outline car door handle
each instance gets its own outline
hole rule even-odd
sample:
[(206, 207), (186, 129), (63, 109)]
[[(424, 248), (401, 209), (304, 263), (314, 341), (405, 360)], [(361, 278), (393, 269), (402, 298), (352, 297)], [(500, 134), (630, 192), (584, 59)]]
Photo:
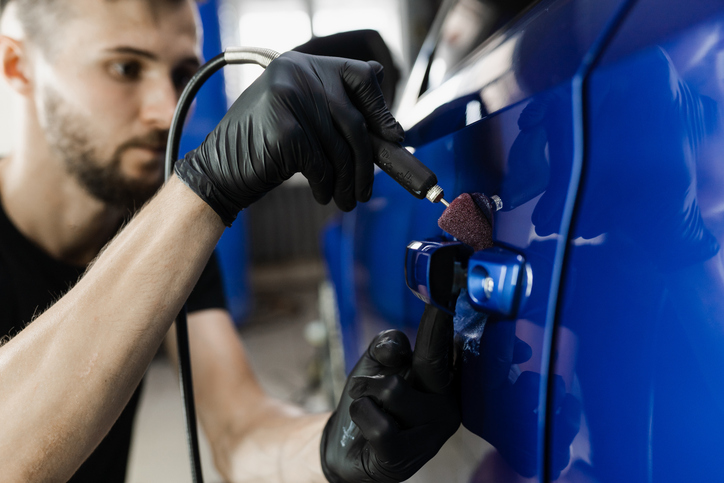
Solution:
[(501, 316), (505, 318), (515, 318), (524, 293), (530, 293), (532, 281), (532, 273), (523, 256), (506, 248), (498, 246), (476, 252), (468, 259), (467, 278), (467, 290), (471, 303), (476, 309)]
[(530, 294), (532, 282), (532, 271), (522, 255), (506, 248), (498, 246), (472, 253), (471, 249), (460, 242), (438, 241), (413, 241), (407, 246), (405, 265), (405, 277), (408, 288), (420, 299), (449, 313), (453, 313), (457, 296), (462, 288), (466, 288), (471, 305), (477, 310), (507, 318), (514, 318), (517, 313), (524, 294)]

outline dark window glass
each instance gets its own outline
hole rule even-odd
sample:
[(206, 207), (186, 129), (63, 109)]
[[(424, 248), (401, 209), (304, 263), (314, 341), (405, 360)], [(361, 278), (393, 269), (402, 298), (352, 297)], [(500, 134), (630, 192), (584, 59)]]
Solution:
[(450, 71), (490, 36), (533, 4), (538, 0), (459, 0), (448, 12), (442, 24), (437, 44), (428, 64), (427, 70), (420, 93), (436, 88), (446, 79)]

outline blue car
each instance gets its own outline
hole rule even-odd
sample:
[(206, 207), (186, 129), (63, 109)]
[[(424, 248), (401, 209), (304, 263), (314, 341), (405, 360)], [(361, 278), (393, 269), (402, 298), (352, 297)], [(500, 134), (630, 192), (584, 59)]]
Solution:
[[(480, 445), (456, 447), (467, 481), (504, 483), (530, 481), (602, 482), (724, 482), (724, 265), (720, 248), (724, 234), (724, 6), (722, 0), (543, 0), (504, 11), (502, 1), (454, 0), (444, 2), (400, 100), (396, 115), (407, 131), (406, 145), (435, 173), (448, 199), (473, 191), (502, 199), (502, 208), (493, 215), (493, 248), (475, 252), (461, 248), (453, 255), (472, 281), (472, 266), (515, 269), (516, 277), (497, 277), (490, 307), (475, 300), (476, 285), (463, 288), (457, 299), (455, 320), (457, 360), (460, 365), (463, 425)], [(405, 284), (405, 258), (421, 244), (461, 246), (437, 225), (443, 206), (416, 199), (383, 173), (377, 173), (372, 200), (336, 221), (324, 232), (325, 252), (340, 345), (348, 371), (372, 336), (383, 328), (396, 327), (414, 336), (424, 305)], [(432, 284), (439, 275), (433, 267), (426, 275)], [(443, 463), (456, 475), (456, 463)]]

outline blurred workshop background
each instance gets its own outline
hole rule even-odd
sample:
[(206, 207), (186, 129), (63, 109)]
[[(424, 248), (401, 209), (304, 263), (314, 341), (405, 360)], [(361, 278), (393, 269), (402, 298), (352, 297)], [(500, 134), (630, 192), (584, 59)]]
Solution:
[[(320, 316), (320, 293), (324, 312), (325, 276), (320, 247), (320, 230), (339, 211), (333, 204), (322, 206), (315, 203), (304, 178), (297, 175), (244, 212), (220, 242), (219, 249), (231, 311), (260, 380), (270, 394), (299, 404), (312, 411), (330, 410), (333, 400), (327, 343), (328, 331)], [(341, 56), (340, 44), (346, 45), (350, 53), (361, 57), (373, 55), (387, 67), (383, 87), (389, 104), (393, 105), (395, 92), (403, 84), (442, 0), (210, 0), (200, 3), (205, 35), (204, 55), (209, 58), (229, 46), (261, 46), (282, 52), (301, 46), (300, 51)], [(184, 422), (176, 372), (161, 352), (148, 370), (140, 409), (136, 421), (128, 479), (129, 483), (190, 482)], [(258, 66), (233, 66), (214, 76), (199, 93), (193, 116), (186, 127), (181, 152), (195, 148), (222, 117), (228, 105), (263, 71)], [(13, 101), (8, 86), (0, 81), (0, 157), (10, 150), (16, 131)], [(454, 449), (444, 449), (439, 457), (476, 461), (481, 442), (477, 437), (463, 435), (452, 442)], [(459, 465), (462, 474), (436, 475), (433, 468), (410, 481), (466, 481), (465, 465)], [(223, 481), (213, 467), (208, 444), (203, 440), (202, 453), (205, 481), (216, 483)], [(363, 30), (326, 41), (318, 39), (341, 33)]]

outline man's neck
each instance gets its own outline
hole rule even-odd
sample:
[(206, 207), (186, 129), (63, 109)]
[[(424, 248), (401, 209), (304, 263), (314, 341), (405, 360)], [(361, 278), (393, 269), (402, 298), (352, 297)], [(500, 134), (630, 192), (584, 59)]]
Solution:
[(21, 139), (18, 148), (7, 158), (0, 163), (0, 199), (8, 217), (21, 233), (55, 259), (71, 264), (83, 266), (92, 261), (106, 243), (116, 232), (122, 222), (124, 214), (122, 210), (112, 208), (88, 194), (66, 170), (42, 142), (28, 143)]

